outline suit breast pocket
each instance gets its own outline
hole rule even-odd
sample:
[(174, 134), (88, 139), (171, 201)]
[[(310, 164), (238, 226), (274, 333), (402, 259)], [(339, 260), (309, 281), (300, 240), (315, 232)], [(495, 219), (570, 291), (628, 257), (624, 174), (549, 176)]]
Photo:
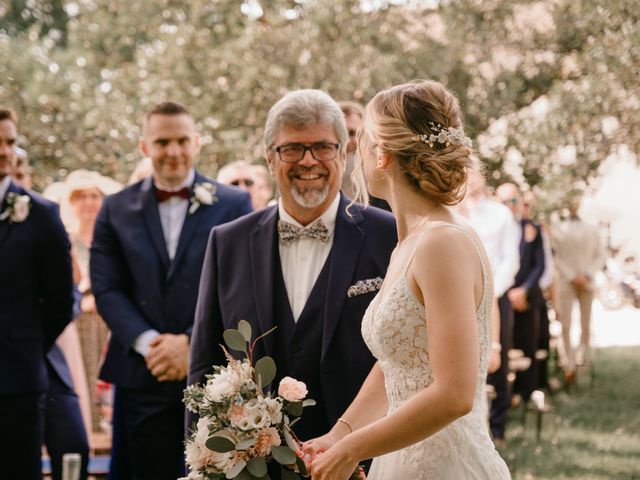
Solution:
[(362, 315), (377, 293), (377, 291), (372, 291), (353, 296), (346, 299), (345, 304), (345, 308), (353, 312), (361, 311)]

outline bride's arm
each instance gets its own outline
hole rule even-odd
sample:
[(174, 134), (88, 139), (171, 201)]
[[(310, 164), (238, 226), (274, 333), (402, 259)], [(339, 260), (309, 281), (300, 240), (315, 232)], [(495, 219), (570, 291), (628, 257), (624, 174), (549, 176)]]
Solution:
[[(433, 383), (427, 388), (415, 395), (392, 413), (366, 426), (356, 428), (313, 462), (313, 480), (346, 479), (359, 461), (404, 448), (428, 437), (471, 410), (478, 376), (479, 358), (477, 339), (475, 281), (480, 267), (477, 253), (464, 233), (454, 229), (440, 228), (420, 239), (411, 271), (415, 283), (422, 296), (425, 307), (428, 330), (428, 348), (433, 375)], [(347, 414), (359, 413), (354, 403)], [(368, 408), (363, 402), (358, 404), (363, 411)]]
[[(341, 418), (345, 420), (354, 431), (384, 417), (388, 409), (388, 404), (384, 381), (384, 376), (377, 361), (373, 367), (362, 386), (358, 394)], [(349, 433), (349, 428), (346, 423), (338, 421), (332, 430), (338, 430), (341, 434), (340, 439)]]
[(319, 452), (326, 450), (348, 434), (381, 418), (386, 414), (388, 407), (383, 374), (377, 361), (361, 387), (359, 392), (341, 418), (344, 421), (338, 421), (328, 433), (322, 436), (305, 443), (303, 450), (308, 454), (312, 456)]

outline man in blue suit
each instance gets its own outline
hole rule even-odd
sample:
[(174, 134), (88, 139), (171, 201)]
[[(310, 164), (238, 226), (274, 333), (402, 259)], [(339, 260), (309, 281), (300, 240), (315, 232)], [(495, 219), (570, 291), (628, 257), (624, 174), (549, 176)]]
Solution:
[[(45, 395), (44, 410), (44, 442), (51, 461), (51, 476), (53, 480), (62, 480), (63, 455), (67, 453), (77, 453), (81, 455), (80, 480), (85, 480), (88, 475), (89, 446), (87, 434), (82, 417), (79, 401), (74, 389), (71, 373), (62, 350), (55, 343), (46, 355), (46, 363), (49, 382), (49, 387)], [(26, 189), (31, 188), (28, 174), (29, 170), (26, 153), (17, 149), (18, 159), (12, 173), (13, 180), (18, 185)], [(80, 297), (78, 290), (74, 287), (73, 291), (74, 297), (72, 318), (76, 317), (79, 311)]]
[(56, 205), (20, 187), (10, 179), (16, 160), (16, 144), (17, 134), (16, 119), (11, 111), (0, 109), (0, 306), (0, 421), (0, 476), (4, 478), (41, 479), (41, 448), (43, 443), (45, 394), (49, 385), (45, 355), (72, 317), (72, 274), (69, 242)]
[[(213, 366), (226, 363), (221, 347), (223, 329), (235, 328), (240, 319), (249, 321), (256, 336), (278, 326), (273, 333), (260, 340), (254, 352), (255, 360), (265, 355), (273, 356), (279, 369), (273, 388), (283, 376), (291, 376), (305, 382), (317, 406), (306, 409), (301, 420), (294, 428), (300, 440), (308, 440), (328, 432), (351, 402), (375, 363), (361, 336), (361, 320), (386, 271), (390, 255), (397, 242), (395, 224), (392, 215), (380, 209), (354, 204), (340, 192), (348, 138), (343, 115), (337, 103), (327, 94), (318, 90), (299, 90), (285, 95), (269, 112), (265, 128), (266, 156), (281, 195), (278, 204), (215, 229), (211, 232), (204, 264), (192, 341), (189, 384), (202, 382)], [(349, 429), (348, 422), (340, 422), (340, 428)]]
[(514, 285), (508, 292), (508, 297), (515, 313), (513, 337), (514, 348), (521, 349), (526, 357), (531, 360), (530, 366), (525, 370), (517, 373), (513, 388), (514, 393), (520, 395), (526, 403), (538, 385), (540, 363), (536, 358), (536, 352), (538, 348), (540, 336), (540, 313), (544, 298), (538, 282), (544, 272), (545, 258), (540, 226), (523, 217), (524, 207), (521, 192), (514, 183), (506, 183), (499, 186), (496, 191), (496, 197), (511, 209), (515, 219), (519, 222), (522, 231), (520, 246), (520, 267), (515, 279)]
[[(124, 419), (126, 449), (119, 445), (113, 446), (117, 455), (128, 454), (133, 479), (175, 480), (183, 471), (184, 408), (181, 399), (187, 373), (189, 344), (195, 309), (198, 285), (208, 236), (212, 227), (235, 219), (251, 211), (250, 195), (231, 187), (227, 187), (201, 175), (191, 165), (201, 147), (192, 116), (184, 107), (171, 101), (156, 106), (147, 116), (141, 146), (142, 153), (152, 159), (153, 175), (106, 199), (97, 220), (91, 252), (91, 278), (98, 309), (113, 332), (100, 377), (118, 386), (116, 408), (124, 410), (113, 417)], [(113, 458), (116, 464), (122, 460)]]

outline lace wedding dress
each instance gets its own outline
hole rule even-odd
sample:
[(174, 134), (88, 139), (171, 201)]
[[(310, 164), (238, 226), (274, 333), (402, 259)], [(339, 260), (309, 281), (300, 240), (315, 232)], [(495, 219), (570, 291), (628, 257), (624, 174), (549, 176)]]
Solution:
[[(458, 419), (430, 437), (416, 444), (374, 459), (367, 480), (458, 480), (465, 479), (501, 480), (510, 478), (508, 468), (496, 450), (490, 438), (485, 410), (483, 406), (484, 390), (491, 339), (489, 326), (491, 305), (488, 270), (481, 256), (483, 275), (483, 294), (477, 313), (477, 331), (479, 343), (480, 361), (473, 409), (470, 413)], [(413, 395), (428, 387), (433, 381), (427, 342), (428, 335), (424, 307), (412, 292), (406, 277), (407, 264), (401, 277), (384, 292), (384, 299), (379, 293), (371, 303), (363, 319), (362, 326), (363, 338), (378, 361), (384, 375), (390, 413), (398, 408)], [(430, 228), (446, 226), (463, 230), (452, 224), (439, 223)], [(474, 239), (469, 237), (478, 250)]]

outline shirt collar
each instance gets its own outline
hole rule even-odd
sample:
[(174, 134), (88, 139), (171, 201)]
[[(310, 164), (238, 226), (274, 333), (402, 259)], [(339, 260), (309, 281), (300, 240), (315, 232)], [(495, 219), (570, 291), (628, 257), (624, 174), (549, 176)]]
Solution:
[[(329, 234), (332, 234), (334, 230), (340, 202), (340, 195), (338, 192), (332, 202), (322, 215), (318, 218), (326, 225)], [(279, 218), (284, 221), (300, 227), (304, 227), (288, 213), (287, 213), (282, 204), (281, 200), (278, 200), (278, 208)], [(316, 218), (312, 223), (318, 220)]]
[(0, 181), (0, 204), (4, 203), (3, 202), (11, 182), (11, 178), (8, 174), (5, 178)]
[(153, 182), (155, 187), (165, 191), (173, 192), (178, 191), (186, 187), (189, 188), (193, 184), (195, 177), (195, 169), (191, 168), (188, 174), (183, 182), (176, 186), (172, 187), (168, 187), (158, 184), (154, 176)]

